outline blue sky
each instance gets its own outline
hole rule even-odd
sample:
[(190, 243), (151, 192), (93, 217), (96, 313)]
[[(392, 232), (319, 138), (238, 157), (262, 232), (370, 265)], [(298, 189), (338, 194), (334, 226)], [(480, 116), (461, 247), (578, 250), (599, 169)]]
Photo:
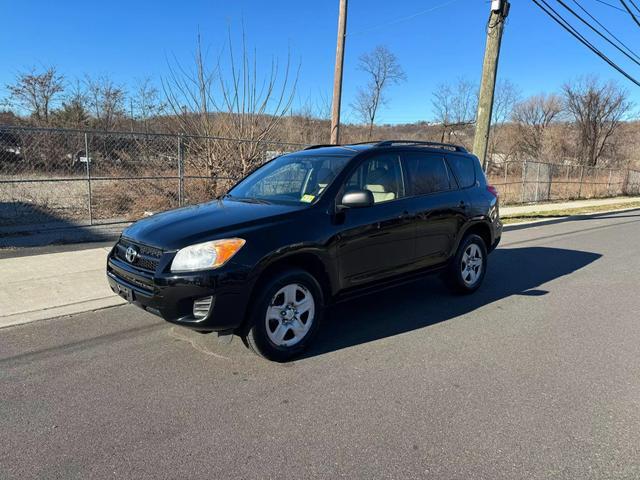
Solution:
[[(296, 104), (330, 98), (337, 26), (337, 0), (293, 1), (226, 0), (222, 1), (186, 0), (180, 2), (139, 0), (99, 2), (77, 1), (3, 0), (2, 7), (4, 21), (0, 34), (0, 84), (3, 88), (17, 72), (30, 66), (55, 65), (69, 79), (90, 75), (108, 75), (125, 86), (147, 76), (158, 79), (167, 73), (167, 58), (174, 56), (187, 64), (192, 55), (198, 28), (205, 45), (214, 56), (225, 46), (229, 25), (237, 38), (244, 22), (248, 45), (256, 47), (260, 62), (266, 66), (273, 56), (284, 60), (288, 50), (301, 67)], [(380, 112), (379, 121), (391, 123), (409, 122), (431, 118), (431, 94), (438, 84), (462, 77), (477, 83), (480, 75), (489, 5), (485, 0), (399, 0), (392, 2), (380, 0), (350, 0), (343, 103), (347, 120), (354, 119), (349, 107), (358, 86), (367, 81), (357, 69), (358, 56), (382, 43), (397, 55), (408, 77), (407, 83), (389, 90), (389, 104)], [(530, 0), (514, 0), (504, 36), (498, 76), (516, 83), (524, 95), (556, 90), (566, 81), (583, 74), (597, 74), (603, 79), (613, 79), (629, 90), (635, 103), (640, 105), (640, 90), (580, 44), (543, 14)], [(640, 30), (627, 14), (593, 0), (578, 1), (625, 42), (640, 53)], [(591, 39), (634, 76), (640, 79), (640, 68), (589, 34)], [(399, 22), (395, 20), (444, 4), (440, 9)]]

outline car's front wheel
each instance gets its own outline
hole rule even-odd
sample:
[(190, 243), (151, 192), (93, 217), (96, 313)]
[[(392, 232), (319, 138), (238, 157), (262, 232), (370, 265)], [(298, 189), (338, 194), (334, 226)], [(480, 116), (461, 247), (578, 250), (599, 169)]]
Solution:
[(446, 283), (455, 291), (459, 293), (471, 293), (479, 288), (485, 276), (487, 265), (487, 248), (483, 240), (479, 235), (471, 234), (463, 238), (456, 254), (452, 260), (445, 274)]
[(308, 346), (319, 326), (324, 311), (324, 300), (321, 287), (313, 276), (304, 270), (290, 269), (279, 274), (267, 282), (260, 288), (249, 318), (248, 328), (244, 337), (245, 343), (257, 354), (274, 361), (285, 361), (300, 353)]

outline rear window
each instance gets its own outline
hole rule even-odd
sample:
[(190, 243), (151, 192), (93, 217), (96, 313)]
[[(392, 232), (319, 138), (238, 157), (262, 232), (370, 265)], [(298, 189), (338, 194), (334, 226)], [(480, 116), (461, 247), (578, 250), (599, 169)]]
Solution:
[(450, 155), (447, 159), (456, 176), (461, 188), (465, 188), (473, 186), (476, 180), (474, 162), (472, 158), (455, 155)]
[(406, 171), (408, 179), (407, 192), (410, 195), (422, 195), (451, 190), (453, 187), (453, 182), (443, 157), (432, 155), (427, 155), (420, 153), (407, 153), (403, 155), (404, 167)]

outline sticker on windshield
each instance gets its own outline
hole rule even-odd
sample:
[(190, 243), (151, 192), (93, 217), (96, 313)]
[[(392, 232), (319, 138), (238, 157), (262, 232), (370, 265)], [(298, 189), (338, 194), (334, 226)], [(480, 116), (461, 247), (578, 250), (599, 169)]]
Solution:
[(301, 197), (301, 201), (303, 202), (310, 203), (315, 199), (315, 196), (310, 194), (306, 194)]

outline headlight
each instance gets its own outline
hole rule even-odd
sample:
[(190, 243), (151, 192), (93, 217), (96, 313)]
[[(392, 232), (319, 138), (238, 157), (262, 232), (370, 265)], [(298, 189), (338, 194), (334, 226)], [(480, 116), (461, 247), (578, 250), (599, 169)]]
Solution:
[(240, 238), (230, 238), (201, 243), (186, 247), (178, 251), (172, 262), (171, 267), (171, 272), (185, 272), (217, 268), (223, 265), (239, 251), (241, 247), (245, 244), (245, 240)]

